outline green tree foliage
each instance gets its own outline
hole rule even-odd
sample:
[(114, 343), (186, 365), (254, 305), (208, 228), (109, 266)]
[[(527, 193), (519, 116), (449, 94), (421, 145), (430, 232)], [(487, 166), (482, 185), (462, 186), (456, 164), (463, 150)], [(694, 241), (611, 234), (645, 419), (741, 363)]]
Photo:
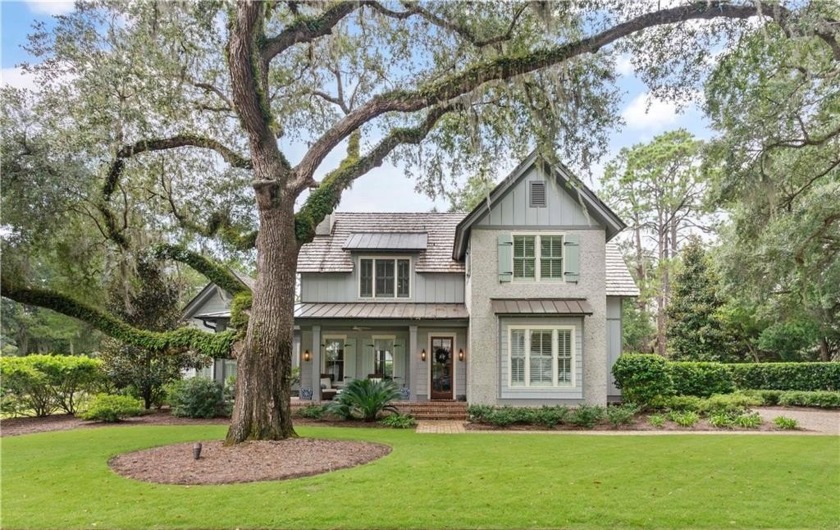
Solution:
[(456, 190), (445, 192), (450, 204), (449, 212), (470, 212), (479, 204), (488, 197), (496, 184), (490, 175), (486, 171), (470, 176), (467, 180), (464, 186)]
[[(699, 171), (699, 159), (702, 143), (684, 129), (659, 134), (648, 143), (622, 149), (618, 157), (609, 163), (605, 171), (603, 195), (606, 201), (629, 225), (630, 230), (623, 243), (624, 252), (642, 292), (638, 302), (637, 319), (642, 319), (653, 309), (656, 317), (655, 350), (662, 355), (666, 350), (667, 310), (670, 297), (674, 261), (685, 236), (708, 224), (708, 218), (703, 211), (702, 202), (705, 184)], [(636, 344), (645, 347), (650, 339), (640, 338)], [(645, 330), (648, 326), (640, 325), (635, 331)]]
[[(108, 338), (104, 340), (101, 355), (105, 370), (112, 383), (119, 389), (126, 389), (142, 401), (146, 409), (162, 404), (165, 394), (165, 385), (181, 378), (182, 370), (201, 366), (204, 360), (189, 350), (161, 351), (147, 349)], [(179, 325), (180, 313), (177, 291), (158, 265), (145, 262), (139, 262), (136, 282), (131, 293), (123, 293), (121, 283), (115, 290), (111, 310), (122, 319), (138, 327), (160, 332), (173, 329)]]
[[(760, 336), (761, 349), (772, 349), (781, 358), (836, 358), (840, 349), (840, 149), (840, 92), (836, 89), (840, 68), (840, 49), (823, 38), (793, 29), (785, 40), (754, 35), (744, 39), (742, 45), (727, 52), (717, 66), (706, 89), (708, 114), (719, 133), (705, 164), (715, 183), (714, 199), (727, 206), (731, 224), (722, 232), (720, 259), (729, 294), (756, 308), (756, 318), (770, 326)], [(777, 28), (767, 28), (769, 37), (782, 35)]]
[[(157, 244), (176, 245), (182, 251), (153, 256), (188, 263), (216, 282), (222, 269), (195, 256), (255, 255), (259, 274), (238, 359), (240, 375), (229, 441), (293, 436), (289, 404), (295, 268), (299, 247), (314, 237), (314, 227), (336, 207), (348, 186), (386, 160), (403, 163), (421, 191), (436, 194), (454, 177), (475, 174), (504, 157), (520, 158), (537, 144), (545, 155), (584, 167), (605, 151), (607, 137), (619, 120), (614, 64), (617, 53), (639, 52), (638, 70), (657, 95), (692, 91), (712, 45), (737, 45), (743, 35), (782, 24), (826, 35), (818, 3), (764, 10), (752, 3), (704, 2), (661, 8), (651, 3), (598, 0), (586, 4), (530, 2), (179, 2), (85, 2), (50, 26), (37, 26), (27, 49), (39, 63), (27, 66), (37, 74), (38, 95), (2, 92), (3, 212), (13, 237), (3, 238), (3, 295), (19, 302), (48, 307), (83, 320), (126, 343), (159, 351), (186, 345), (213, 354), (232, 349), (235, 333), (210, 338), (198, 330), (157, 332), (137, 328), (100, 310), (108, 299), (100, 277), (128, 282), (137, 266)], [(53, 282), (34, 275), (27, 262), (61, 247), (79, 271)], [(93, 289), (80, 289), (73, 275), (93, 279)]]
[(711, 268), (701, 241), (694, 237), (683, 249), (681, 256), (681, 267), (675, 279), (671, 300), (667, 311), (669, 324), (668, 329), (669, 345), (673, 359), (689, 361), (709, 361), (730, 360), (729, 355), (728, 342), (719, 315), (723, 303), (718, 293), (719, 280)]
[(653, 349), (651, 344), (652, 338), (655, 334), (655, 330), (649, 313), (639, 308), (637, 301), (629, 298), (622, 299), (622, 351), (629, 353), (649, 352)]

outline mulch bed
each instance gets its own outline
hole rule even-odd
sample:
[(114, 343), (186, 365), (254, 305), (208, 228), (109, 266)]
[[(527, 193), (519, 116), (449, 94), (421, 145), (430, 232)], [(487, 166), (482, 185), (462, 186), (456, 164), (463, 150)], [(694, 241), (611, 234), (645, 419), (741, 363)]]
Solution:
[(52, 431), (69, 430), (79, 428), (91, 428), (121, 426), (152, 425), (181, 425), (214, 424), (226, 425), (230, 423), (230, 418), (196, 419), (173, 417), (166, 409), (161, 411), (152, 411), (145, 415), (128, 419), (115, 423), (104, 423), (82, 420), (68, 414), (57, 414), (44, 417), (27, 417), (3, 419), (0, 423), (0, 435), (4, 437)]
[(682, 427), (672, 422), (667, 422), (661, 429), (649, 424), (647, 416), (640, 416), (631, 423), (625, 425), (613, 426), (609, 424), (598, 424), (592, 430), (566, 424), (558, 425), (553, 428), (537, 425), (528, 425), (516, 424), (505, 427), (500, 427), (492, 425), (479, 423), (465, 423), (465, 430), (470, 431), (620, 431), (688, 431), (714, 431), (718, 432), (737, 431), (747, 431), (751, 432), (764, 431), (779, 431), (771, 423), (765, 422), (756, 429), (747, 429), (738, 427), (728, 428), (717, 428), (713, 426), (704, 418), (700, 419), (693, 427)]
[(109, 460), (110, 467), (119, 474), (141, 481), (158, 483), (188, 485), (238, 483), (288, 479), (314, 475), (357, 466), (390, 454), (391, 448), (386, 445), (366, 442), (304, 438), (276, 441), (247, 442), (226, 448), (221, 441), (202, 442), (201, 458), (196, 461), (193, 457), (194, 442), (170, 445), (120, 455)]

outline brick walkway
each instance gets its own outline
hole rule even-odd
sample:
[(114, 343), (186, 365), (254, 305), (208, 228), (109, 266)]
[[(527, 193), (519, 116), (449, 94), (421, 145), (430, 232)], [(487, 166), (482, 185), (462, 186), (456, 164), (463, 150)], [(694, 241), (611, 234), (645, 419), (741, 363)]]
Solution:
[(464, 423), (460, 421), (424, 420), (420, 420), (416, 428), (416, 433), (435, 434), (458, 434), (465, 433)]

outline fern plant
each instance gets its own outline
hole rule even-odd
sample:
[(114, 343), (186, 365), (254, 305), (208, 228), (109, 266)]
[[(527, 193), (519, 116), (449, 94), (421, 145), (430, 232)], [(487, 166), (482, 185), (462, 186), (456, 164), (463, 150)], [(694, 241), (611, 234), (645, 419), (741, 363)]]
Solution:
[(400, 398), (399, 388), (391, 381), (376, 381), (369, 379), (358, 379), (351, 382), (328, 406), (328, 411), (345, 419), (359, 418), (367, 422), (374, 422), (380, 414), (385, 411), (397, 412), (396, 407), (390, 403)]

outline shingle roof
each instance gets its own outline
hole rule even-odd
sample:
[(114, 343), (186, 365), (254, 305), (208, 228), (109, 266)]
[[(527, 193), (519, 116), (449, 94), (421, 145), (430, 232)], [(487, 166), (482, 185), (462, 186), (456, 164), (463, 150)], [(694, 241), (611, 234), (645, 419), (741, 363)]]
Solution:
[(606, 296), (639, 296), (640, 292), (622, 256), (618, 246), (612, 243), (607, 243), (606, 248)]
[(313, 241), (302, 247), (298, 261), (298, 272), (352, 272), (353, 266), (350, 251), (342, 249), (352, 233), (427, 233), (427, 248), (419, 252), (415, 267), (417, 272), (464, 272), (464, 263), (451, 259), (456, 226), (465, 216), (460, 213), (334, 213), (334, 222), (331, 235), (316, 235)]

